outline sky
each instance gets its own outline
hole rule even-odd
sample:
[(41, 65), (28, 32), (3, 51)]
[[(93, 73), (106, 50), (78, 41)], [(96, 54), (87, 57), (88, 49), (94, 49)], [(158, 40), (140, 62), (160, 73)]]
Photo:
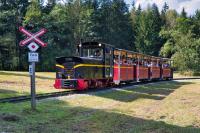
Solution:
[[(164, 2), (168, 2), (166, 3), (168, 4), (170, 9), (175, 9), (180, 13), (182, 10), (184, 6), (185, 9), (188, 13), (188, 15), (193, 15), (197, 9), (200, 9), (200, 0), (135, 0), (135, 3), (136, 7), (140, 4), (143, 10), (144, 9), (146, 8), (148, 4), (151, 4), (156, 3), (160, 10), (161, 10), (164, 4)], [(133, 0), (125, 0), (127, 4), (131, 4)]]

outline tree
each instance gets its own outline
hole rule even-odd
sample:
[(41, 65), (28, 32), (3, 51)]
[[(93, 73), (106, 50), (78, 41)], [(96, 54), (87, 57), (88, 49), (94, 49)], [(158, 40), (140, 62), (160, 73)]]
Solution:
[(169, 8), (168, 4), (165, 2), (163, 6), (163, 8), (161, 12), (165, 14)]
[(194, 17), (195, 19), (200, 20), (200, 10), (196, 10)]
[(138, 14), (139, 16), (142, 10), (141, 7), (140, 3), (136, 11), (137, 16)]
[(5, 47), (11, 52), (7, 55), (2, 55), (3, 57), (1, 58), (5, 58), (4, 61), (5, 64), (3, 69), (12, 70), (20, 69), (19, 66), (21, 65), (20, 58), (20, 50), (18, 45), (19, 45), (20, 36), (18, 30), (18, 28), (22, 23), (24, 15), (25, 15), (26, 9), (29, 4), (28, 0), (20, 0), (12, 1), (8, 0), (4, 0), (0, 2), (0, 47)]
[(132, 40), (134, 44), (134, 46), (133, 50), (136, 50), (135, 40), (136, 38), (135, 39), (136, 35), (135, 37), (136, 34), (137, 22), (140, 15), (140, 13), (138, 12), (142, 12), (141, 11), (137, 12), (134, 1), (133, 0), (132, 7), (130, 14), (131, 21), (132, 27), (133, 36), (133, 40)]
[(155, 4), (152, 5), (152, 6), (148, 8), (148, 10), (142, 12), (139, 16), (136, 23), (136, 42), (135, 40), (136, 47), (138, 51), (147, 54), (154, 55), (158, 55), (159, 51), (162, 46), (162, 41), (160, 37), (159, 38), (159, 33), (161, 29), (161, 20), (157, 5)]
[(165, 39), (165, 43), (160, 52), (164, 57), (172, 57), (174, 61), (175, 65), (176, 68), (181, 71), (187, 71), (198, 72), (200, 69), (199, 65), (200, 61), (200, 53), (199, 55), (200, 43), (199, 38), (198, 38), (196, 33), (197, 33), (196, 25), (195, 21), (193, 21), (197, 18), (188, 18), (184, 10), (183, 9), (182, 13), (179, 17), (175, 11), (168, 11), (166, 14), (167, 22), (165, 26), (161, 31), (160, 33), (161, 37)]
[(187, 13), (185, 12), (185, 8), (183, 8), (181, 14), (182, 19), (183, 18), (187, 18)]
[(162, 9), (161, 14), (162, 25), (165, 25), (166, 23), (166, 12), (168, 11), (169, 7), (167, 3), (165, 2)]
[(133, 0), (131, 6), (132, 4), (132, 10), (136, 11), (134, 10), (136, 10), (135, 5), (135, 1)]
[(100, 38), (101, 41), (109, 43), (114, 45), (120, 48), (126, 48), (130, 49), (134, 47), (133, 44), (132, 39), (133, 37), (131, 24), (130, 20), (130, 16), (127, 5), (125, 3), (123, 0), (112, 0), (114, 1), (105, 0), (100, 3), (101, 7), (99, 8), (93, 13), (92, 18), (94, 36), (97, 36), (95, 37)]
[(175, 45), (177, 51), (176, 52), (172, 57), (175, 63), (175, 67), (176, 67), (181, 71), (191, 71), (196, 72), (200, 71), (200, 65), (199, 67), (200, 59), (200, 40), (198, 39), (194, 39), (192, 34), (191, 32), (183, 36), (183, 34), (178, 34), (174, 36), (176, 44)]
[(26, 13), (24, 22), (25, 24), (32, 23), (33, 23), (33, 24), (38, 22), (38, 24), (41, 20), (42, 16), (42, 14), (40, 6), (40, 2), (39, 4), (38, 0), (32, 0), (31, 3), (28, 8)]
[(166, 26), (167, 30), (169, 30), (175, 27), (177, 23), (177, 20), (176, 22), (178, 15), (178, 13), (174, 10), (168, 10), (165, 15), (166, 17), (166, 22), (164, 26), (165, 28)]
[(192, 19), (192, 20), (194, 23), (194, 30), (193, 31), (197, 39), (198, 38), (200, 37), (200, 10), (197, 10), (195, 14)]

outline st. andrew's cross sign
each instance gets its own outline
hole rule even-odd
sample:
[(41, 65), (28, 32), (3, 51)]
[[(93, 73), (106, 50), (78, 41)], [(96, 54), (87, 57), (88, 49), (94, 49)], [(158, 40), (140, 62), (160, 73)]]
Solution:
[(24, 46), (30, 43), (30, 42), (34, 42), (33, 41), (40, 45), (40, 46), (45, 47), (47, 46), (47, 43), (45, 43), (40, 39), (37, 37), (41, 36), (47, 32), (47, 30), (43, 28), (44, 29), (42, 29), (38, 32), (37, 32), (34, 34), (28, 31), (23, 27), (21, 27), (23, 26), (19, 27), (20, 32), (25, 33), (23, 34), (27, 35), (27, 38), (24, 40), (20, 42), (20, 46)]
[(27, 36), (27, 38), (19, 43), (20, 46), (22, 47), (28, 45), (28, 47), (30, 51), (28, 54), (28, 59), (30, 63), (29, 68), (29, 72), (31, 79), (31, 106), (34, 111), (36, 108), (36, 102), (35, 85), (35, 62), (38, 62), (38, 58), (39, 54), (35, 52), (39, 47), (38, 45), (40, 45), (42, 47), (46, 47), (47, 45), (47, 43), (44, 43), (39, 37), (46, 33), (47, 31), (47, 30), (43, 28), (44, 29), (42, 29), (38, 32), (34, 33), (34, 34), (28, 31), (23, 27), (21, 27), (23, 26), (19, 27), (19, 31), (23, 33)]

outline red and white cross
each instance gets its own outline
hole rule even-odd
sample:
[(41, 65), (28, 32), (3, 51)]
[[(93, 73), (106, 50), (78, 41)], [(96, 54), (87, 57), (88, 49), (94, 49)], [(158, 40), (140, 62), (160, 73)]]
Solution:
[(27, 38), (26, 39), (21, 41), (20, 44), (20, 46), (24, 46), (33, 41), (37, 43), (43, 47), (46, 47), (47, 45), (47, 43), (45, 43), (40, 39), (37, 37), (41, 36), (47, 32), (47, 30), (43, 28), (44, 29), (42, 29), (38, 32), (34, 33), (34, 34), (28, 31), (23, 27), (21, 27), (23, 26), (19, 27), (19, 31), (25, 34), (26, 36), (27, 34)]

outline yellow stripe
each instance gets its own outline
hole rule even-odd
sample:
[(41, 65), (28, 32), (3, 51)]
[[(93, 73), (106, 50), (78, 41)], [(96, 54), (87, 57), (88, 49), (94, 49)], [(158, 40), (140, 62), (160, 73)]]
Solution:
[(56, 67), (59, 67), (64, 69), (65, 67), (62, 65), (56, 64)]
[(93, 64), (95, 65), (89, 64), (79, 64), (75, 66), (74, 67), (74, 68), (83, 67), (83, 66), (90, 67), (110, 67), (107, 65), (97, 65)]
[[(108, 65), (103, 65), (89, 64), (79, 64), (75, 66), (74, 65), (74, 69), (80, 67), (111, 67)], [(134, 67), (125, 67), (121, 66), (120, 68), (132, 68)], [(115, 68), (119, 68), (120, 67), (113, 67)]]
[[(80, 67), (111, 67), (108, 65), (103, 65), (89, 64), (79, 64), (73, 67), (74, 69)], [(62, 65), (56, 64), (56, 67), (59, 67), (64, 69), (65, 67)], [(126, 66), (128, 67), (122, 66), (119, 67), (122, 68), (134, 68), (132, 66), (130, 67)], [(120, 68), (117, 66), (118, 67), (114, 66), (116, 67), (112, 66), (115, 68)]]

